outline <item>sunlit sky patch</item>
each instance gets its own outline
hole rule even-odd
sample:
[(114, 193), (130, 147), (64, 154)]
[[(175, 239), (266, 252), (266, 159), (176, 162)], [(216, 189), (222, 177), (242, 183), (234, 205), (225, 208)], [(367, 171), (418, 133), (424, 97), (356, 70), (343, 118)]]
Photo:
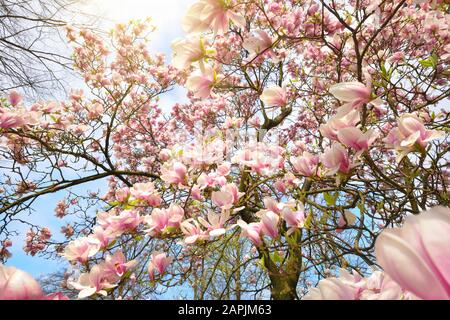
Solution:
[(194, 0), (115, 0), (84, 0), (81, 8), (90, 13), (101, 17), (113, 24), (128, 21), (132, 19), (144, 19), (151, 16), (153, 23), (157, 29), (152, 38), (152, 47), (159, 50), (168, 53), (169, 46), (172, 39), (182, 36), (183, 32), (181, 26), (181, 21), (182, 17)]

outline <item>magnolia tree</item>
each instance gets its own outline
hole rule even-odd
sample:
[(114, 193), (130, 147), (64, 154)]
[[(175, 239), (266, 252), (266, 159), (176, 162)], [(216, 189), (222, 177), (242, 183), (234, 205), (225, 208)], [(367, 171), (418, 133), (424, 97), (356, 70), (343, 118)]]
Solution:
[[(148, 52), (147, 40), (153, 29), (146, 20), (117, 25), (107, 40), (87, 30), (67, 29), (68, 40), (74, 45), (73, 62), (90, 90), (74, 90), (67, 100), (24, 104), (19, 92), (11, 92), (1, 101), (0, 122), (2, 180), (0, 218), (0, 258), (6, 263), (17, 223), (29, 226), (24, 249), (28, 254), (69, 261), (71, 271), (60, 277), (64, 289), (76, 292), (79, 298), (106, 299), (140, 299), (171, 295), (171, 288), (186, 289), (187, 297), (198, 299), (270, 298), (275, 299), (450, 299), (449, 121), (449, 70), (450, 54), (448, 1), (429, 1), (199, 0), (190, 7), (182, 22), (187, 37), (172, 41), (173, 57), (167, 65), (163, 55)], [(38, 283), (13, 267), (0, 266), (0, 298), (66, 298), (58, 291), (46, 296)], [(65, 225), (58, 231), (30, 221), (29, 214), (44, 215), (33, 208), (38, 199), (51, 193), (60, 197), (51, 207)], [(158, 100), (179, 85), (187, 89), (186, 99), (174, 105), (162, 105)], [(94, 181), (105, 184), (101, 192), (87, 191)]]

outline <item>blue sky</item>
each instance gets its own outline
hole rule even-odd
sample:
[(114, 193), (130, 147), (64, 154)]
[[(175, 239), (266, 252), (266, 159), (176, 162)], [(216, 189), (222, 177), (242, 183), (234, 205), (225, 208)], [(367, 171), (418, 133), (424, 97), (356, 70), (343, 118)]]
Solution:
[[(126, 0), (91, 0), (82, 2), (80, 10), (106, 18), (100, 22), (102, 28), (108, 29), (116, 23), (129, 21), (131, 19), (142, 19), (150, 17), (157, 29), (151, 38), (150, 48), (151, 52), (165, 52), (169, 63), (171, 54), (170, 44), (173, 39), (184, 36), (181, 26), (182, 17), (194, 0)], [(28, 226), (16, 224), (14, 229), (21, 234), (13, 239), (13, 245), (11, 251), (13, 255), (8, 261), (6, 265), (13, 265), (28, 272), (36, 277), (53, 272), (68, 265), (63, 261), (56, 261), (34, 256), (26, 255), (22, 249), (25, 241), (25, 236)], [(26, 219), (30, 222), (49, 227), (57, 238), (61, 238), (59, 230), (67, 221), (56, 218), (54, 214), (54, 209), (58, 200), (64, 199), (65, 191), (40, 197), (34, 204), (35, 213)], [(178, 88), (161, 97), (160, 104), (166, 111), (176, 102), (182, 102), (185, 98), (184, 89)], [(106, 190), (104, 181), (98, 181), (79, 187), (73, 191), (90, 190)], [(75, 85), (82, 87), (83, 83), (79, 80)], [(61, 44), (61, 50), (65, 50), (65, 45)]]

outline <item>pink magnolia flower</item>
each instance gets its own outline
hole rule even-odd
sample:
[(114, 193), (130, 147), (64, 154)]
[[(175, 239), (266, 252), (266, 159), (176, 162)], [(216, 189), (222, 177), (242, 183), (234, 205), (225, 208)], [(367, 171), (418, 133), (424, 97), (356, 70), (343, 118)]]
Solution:
[(228, 176), (230, 174), (231, 170), (231, 163), (227, 162), (224, 162), (219, 165), (218, 166), (216, 171), (219, 175), (224, 176)]
[(59, 218), (63, 218), (66, 214), (69, 207), (64, 200), (59, 200), (55, 209), (55, 216)]
[(266, 235), (272, 238), (277, 238), (279, 234), (278, 229), (279, 215), (271, 211), (266, 211), (262, 217), (261, 222), (261, 230), (262, 234)]
[(8, 267), (0, 264), (0, 300), (38, 300), (43, 299), (44, 295), (38, 282), (31, 276), (27, 273), (13, 267)]
[(134, 210), (123, 210), (119, 215), (111, 217), (112, 224), (111, 229), (112, 232), (118, 232), (120, 233), (135, 230), (143, 220), (138, 211)]
[(340, 214), (338, 222), (338, 229), (335, 231), (339, 233), (342, 232), (344, 227), (351, 225), (353, 225), (357, 218), (355, 214), (354, 214), (348, 210), (346, 210), (345, 209), (344, 214)]
[(248, 122), (249, 126), (256, 128), (259, 128), (261, 125), (261, 121), (259, 117), (257, 116), (255, 116), (251, 118)]
[(58, 167), (62, 168), (67, 166), (67, 162), (66, 161), (61, 159), (62, 160), (58, 160), (57, 165)]
[(155, 271), (159, 271), (160, 276), (164, 274), (169, 265), (172, 263), (173, 259), (172, 257), (168, 257), (167, 258), (166, 253), (154, 252), (151, 256), (151, 260), (149, 264), (148, 269), (149, 276), (152, 281), (155, 279)]
[(428, 143), (432, 140), (441, 137), (444, 133), (436, 130), (427, 130), (421, 120), (416, 116), (412, 114), (404, 114), (397, 119), (398, 127), (391, 130), (386, 138), (383, 140), (386, 144), (386, 148), (395, 148), (399, 153), (396, 161), (400, 162), (405, 155), (414, 150), (416, 145), (420, 148), (425, 148)]
[(202, 194), (201, 195), (201, 190), (199, 186), (198, 185), (194, 185), (191, 189), (191, 195), (193, 199), (198, 201), (202, 201), (204, 200)]
[(355, 127), (348, 127), (339, 130), (337, 136), (338, 136), (338, 140), (346, 146), (354, 149), (357, 151), (364, 151), (368, 150), (370, 146), (376, 139), (380, 134), (371, 129), (368, 130), (364, 133), (359, 129)]
[(236, 155), (232, 159), (233, 163), (237, 163), (243, 166), (247, 166), (251, 168), (254, 172), (260, 175), (269, 175), (283, 167), (285, 161), (283, 154), (286, 150), (280, 146), (260, 142), (256, 144), (251, 144), (247, 145), (244, 149), (239, 150)]
[(156, 208), (152, 211), (151, 215), (145, 216), (145, 222), (149, 225), (150, 229), (144, 230), (152, 236), (155, 236), (166, 233), (169, 233), (176, 229), (180, 227), (180, 224), (184, 216), (184, 212), (183, 208), (177, 205), (172, 203), (167, 209), (160, 209)]
[(416, 299), (413, 295), (402, 288), (385, 273), (381, 271), (375, 271), (368, 278), (363, 278), (358, 282), (352, 285), (358, 289), (357, 294), (358, 300), (403, 300)]
[(93, 229), (93, 233), (88, 237), (95, 239), (99, 241), (101, 249), (102, 248), (106, 248), (115, 237), (115, 235), (110, 231), (112, 230), (106, 230), (104, 229), (100, 226), (95, 226)]
[(304, 176), (310, 177), (316, 175), (318, 169), (319, 157), (313, 155), (306, 151), (304, 151), (301, 157), (295, 157), (291, 158), (291, 162), (295, 170), (299, 173)]
[(360, 120), (359, 111), (352, 108), (348, 106), (343, 106), (338, 109), (336, 114), (328, 120), (326, 124), (320, 124), (319, 130), (323, 136), (331, 140), (337, 140), (338, 138), (337, 136), (339, 131), (345, 128), (350, 127), (354, 127)]
[(97, 214), (97, 224), (103, 228), (103, 229), (113, 233), (114, 229), (114, 225), (115, 223), (113, 219), (115, 215), (115, 211), (108, 211), (110, 212), (104, 211), (98, 211)]
[(375, 271), (369, 278), (364, 278), (355, 272), (352, 274), (341, 268), (339, 277), (332, 277), (320, 280), (318, 286), (310, 290), (303, 300), (391, 300), (410, 299), (414, 298), (411, 294), (403, 289), (387, 275), (380, 271)]
[(152, 182), (149, 182), (145, 183), (138, 183), (134, 184), (132, 188), (130, 189), (130, 193), (132, 197), (138, 200), (145, 201), (151, 206), (158, 206), (160, 205), (162, 200), (160, 196), (157, 191), (156, 191), (153, 183)]
[(185, 32), (190, 33), (200, 33), (205, 31), (209, 29), (210, 25), (210, 21), (206, 20), (204, 16), (202, 18), (202, 12), (206, 4), (201, 1), (195, 3), (190, 7), (189, 7), (188, 11), (185, 15), (182, 20), (182, 27)]
[(122, 203), (126, 201), (127, 201), (128, 198), (130, 194), (130, 190), (128, 187), (124, 187), (126, 188), (123, 188), (116, 190), (115, 195), (116, 200)]
[(161, 179), (167, 183), (172, 184), (184, 184), (186, 179), (186, 177), (187, 169), (185, 165), (179, 162), (174, 162), (171, 166), (167, 167), (163, 167), (162, 172)]
[(171, 151), (168, 149), (162, 149), (159, 153), (159, 157), (161, 161), (166, 161), (170, 159), (171, 157)]
[(281, 193), (285, 193), (287, 192), (287, 188), (285, 183), (282, 179), (278, 179), (274, 182), (274, 186), (277, 191)]
[(373, 2), (372, 0), (368, 6), (367, 5), (366, 11), (367, 13), (371, 13), (377, 9), (378, 9), (381, 3), (381, 0), (373, 0)]
[(298, 209), (296, 210), (292, 210), (292, 208), (287, 207), (283, 208), (281, 215), (281, 217), (285, 220), (287, 225), (289, 228), (286, 234), (289, 235), (296, 231), (296, 230), (304, 227), (304, 224), (306, 219), (304, 209), (303, 203), (299, 203), (298, 205)]
[(200, 61), (205, 57), (206, 53), (205, 44), (205, 40), (199, 36), (192, 35), (184, 39), (176, 39), (172, 42), (171, 46), (173, 51), (172, 59), (172, 63), (175, 68), (184, 70), (190, 67), (193, 62)]
[(371, 89), (367, 87), (363, 84), (359, 82), (351, 81), (353, 82), (345, 82), (336, 84), (330, 87), (329, 91), (338, 99), (343, 102), (345, 102), (352, 106), (353, 108), (357, 108), (361, 106), (365, 103), (368, 103), (371, 99)]
[(195, 97), (203, 99), (207, 98), (210, 94), (213, 87), (217, 79), (216, 72), (213, 67), (209, 66), (205, 66), (204, 70), (196, 70), (187, 78), (186, 83), (186, 88), (194, 93)]
[(204, 172), (198, 177), (197, 182), (197, 183), (200, 189), (203, 189), (207, 187), (213, 187), (217, 185), (218, 184), (216, 180), (219, 177), (216, 175), (211, 173), (207, 174)]
[(231, 193), (224, 191), (217, 191), (212, 193), (211, 198), (212, 202), (217, 206), (222, 208), (223, 209), (230, 209), (233, 205), (233, 196)]
[(13, 106), (17, 106), (22, 100), (22, 95), (18, 92), (14, 90), (13, 90), (9, 92), (8, 99), (9, 103)]
[(302, 300), (355, 300), (356, 294), (356, 289), (337, 278), (327, 278), (319, 281), (319, 283), (316, 288), (313, 288), (309, 290), (308, 294), (304, 296)]
[(239, 192), (237, 187), (234, 183), (230, 183), (222, 186), (220, 191), (214, 192), (212, 194), (211, 199), (213, 203), (217, 206), (222, 208), (223, 209), (229, 209), (240, 200), (238, 199), (244, 194), (240, 192)]
[(290, 186), (296, 186), (300, 184), (300, 179), (299, 179), (291, 172), (289, 172), (285, 174), (283, 180)]
[(233, 199), (233, 204), (237, 204), (241, 196), (245, 195), (244, 194), (243, 192), (239, 192), (239, 190), (236, 184), (234, 183), (229, 183), (221, 187), (221, 190), (227, 192), (228, 192), (232, 195)]
[(351, 169), (354, 165), (350, 161), (349, 156), (347, 151), (340, 143), (334, 142), (331, 147), (326, 150), (322, 156), (322, 163), (328, 170), (327, 175), (333, 175), (338, 172), (345, 173), (349, 173)]
[(62, 293), (60, 292), (57, 292), (49, 294), (45, 297), (45, 300), (70, 300), (69, 298)]
[(0, 128), (3, 129), (15, 128), (23, 126), (26, 122), (24, 116), (20, 114), (18, 114), (14, 112), (10, 112), (6, 111), (6, 112), (0, 110)]
[(388, 62), (392, 64), (397, 63), (403, 61), (405, 57), (404, 52), (400, 51), (396, 51), (398, 52), (394, 52), (387, 60)]
[(122, 251), (118, 250), (112, 255), (107, 255), (103, 265), (105, 274), (109, 279), (108, 274), (112, 278), (117, 277), (121, 277), (129, 270), (136, 266), (137, 261), (133, 260), (127, 262), (125, 257)]
[(375, 247), (377, 260), (387, 274), (402, 287), (422, 299), (450, 299), (450, 250), (448, 245), (450, 241), (450, 208), (438, 206), (414, 216), (408, 216), (401, 228), (386, 229), (378, 236)]
[(244, 221), (240, 219), (240, 220), (237, 221), (237, 225), (242, 229), (242, 236), (245, 237), (249, 238), (255, 246), (260, 246), (262, 243), (261, 235), (262, 227), (261, 223), (257, 223), (253, 222), (248, 224)]
[(195, 220), (191, 219), (187, 219), (181, 223), (180, 227), (185, 237), (184, 240), (184, 244), (192, 244), (198, 241), (200, 241), (204, 240), (208, 238), (208, 234), (204, 231), (201, 228), (199, 223)]
[(66, 246), (63, 254), (61, 255), (65, 258), (70, 261), (77, 261), (83, 263), (85, 263), (89, 258), (93, 256), (99, 251), (101, 246), (100, 241), (94, 238), (88, 237), (82, 237), (76, 239), (72, 241)]
[(36, 125), (40, 124), (41, 120), (42, 113), (40, 112), (35, 112), (27, 110), (23, 110), (24, 114), (25, 113), (23, 117), (24, 117), (25, 124), (30, 125)]
[[(218, 162), (223, 160), (223, 156), (226, 148), (226, 145), (223, 139), (216, 136), (213, 139), (211, 135), (215, 135), (216, 134), (211, 132), (203, 135), (198, 135), (193, 142), (182, 148), (183, 152), (182, 158), (184, 163), (187, 163), (195, 167), (202, 167), (206, 165), (217, 164)], [(217, 172), (208, 174), (213, 174), (217, 175)]]
[(253, 32), (253, 34), (246, 38), (242, 44), (243, 48), (247, 50), (250, 54), (249, 60), (253, 59), (256, 56), (264, 51), (273, 56), (273, 50), (266, 50), (271, 47), (273, 42), (272, 38), (268, 35), (266, 31), (259, 29)]
[(81, 274), (77, 281), (68, 281), (68, 283), (76, 289), (80, 291), (78, 297), (81, 299), (91, 296), (97, 293), (98, 294), (105, 296), (107, 295), (107, 290), (116, 287), (116, 285), (111, 283), (106, 272), (104, 265), (95, 265), (90, 271), (89, 273), (85, 273)]
[(271, 211), (277, 214), (279, 214), (281, 213), (283, 208), (284, 208), (284, 203), (278, 203), (277, 201), (270, 197), (265, 197), (263, 200), (265, 208), (269, 211)]
[(207, 216), (207, 220), (201, 217), (198, 218), (198, 221), (207, 229), (210, 236), (215, 237), (221, 236), (221, 235), (225, 234), (226, 230), (224, 226), (226, 222), (230, 219), (230, 211), (228, 210), (222, 210), (221, 214), (217, 214), (211, 211), (208, 212)]
[(185, 32), (190, 33), (204, 32), (211, 28), (215, 34), (222, 34), (228, 30), (230, 19), (237, 26), (245, 26), (245, 19), (231, 10), (231, 4), (232, 2), (220, 0), (200, 0), (193, 4), (188, 10), (182, 21), (182, 26)]
[(279, 106), (277, 107), (285, 106), (287, 103), (287, 94), (285, 89), (275, 85), (265, 89), (260, 97), (261, 101), (267, 106)]
[(88, 118), (92, 120), (95, 119), (99, 118), (103, 113), (104, 111), (103, 105), (100, 103), (94, 103), (88, 107)]
[(224, 122), (223, 127), (226, 129), (235, 128), (239, 128), (241, 127), (244, 120), (241, 118), (231, 117), (227, 117)]

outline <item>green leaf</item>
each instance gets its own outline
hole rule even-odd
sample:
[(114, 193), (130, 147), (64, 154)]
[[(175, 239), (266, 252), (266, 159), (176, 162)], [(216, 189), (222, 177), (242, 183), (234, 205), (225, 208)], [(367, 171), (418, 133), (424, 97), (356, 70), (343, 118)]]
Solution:
[(297, 229), (291, 236), (287, 236), (286, 234), (285, 238), (290, 247), (292, 247), (296, 245), (297, 243), (296, 244), (296, 239), (295, 235), (299, 232), (298, 231)]
[(134, 208), (135, 206), (128, 204), (127, 204), (122, 207), (126, 210), (130, 210)]
[(276, 263), (281, 263), (283, 260), (281, 256), (279, 255), (278, 251), (274, 251), (272, 255), (272, 261), (274, 261)]
[(139, 204), (140, 202), (140, 200), (136, 199), (134, 200), (128, 201), (128, 205), (133, 206), (135, 206)]
[(117, 240), (113, 240), (108, 246), (107, 249), (108, 247), (108, 249), (113, 247), (117, 242)]
[(423, 67), (428, 68), (433, 67), (433, 65), (432, 60), (431, 62), (428, 58), (427, 60), (420, 60), (419, 62)]
[(434, 66), (437, 66), (438, 62), (438, 56), (434, 53), (433, 53), (430, 58)]
[(337, 193), (333, 195), (327, 192), (325, 192), (324, 195), (324, 199), (326, 202), (328, 206), (333, 206), (337, 203), (336, 202), (338, 195)]
[(385, 202), (384, 201), (380, 201), (382, 202), (377, 203), (377, 210), (379, 210), (379, 211), (383, 209), (384, 209)]
[(419, 61), (419, 62), (423, 67), (428, 68), (436, 68), (436, 67), (438, 63), (438, 57), (434, 52), (428, 59)]
[(311, 211), (307, 216), (304, 223), (304, 227), (308, 229), (312, 228), (311, 227), (312, 222), (313, 218), (313, 216), (312, 209), (309, 211)]
[(382, 78), (388, 81), (389, 81), (392, 73), (392, 69), (391, 68), (388, 72), (386, 69), (384, 62), (381, 65), (381, 72)]
[(172, 226), (169, 226), (165, 228), (165, 233), (168, 234), (169, 234), (177, 230), (177, 228)]

